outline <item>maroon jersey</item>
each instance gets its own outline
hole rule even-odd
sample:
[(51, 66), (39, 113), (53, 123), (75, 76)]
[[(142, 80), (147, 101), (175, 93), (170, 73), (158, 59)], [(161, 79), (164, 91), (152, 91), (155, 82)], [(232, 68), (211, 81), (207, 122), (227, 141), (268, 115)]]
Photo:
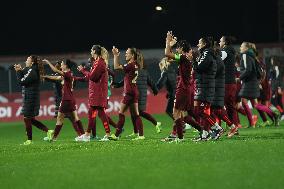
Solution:
[(62, 95), (62, 101), (70, 100), (74, 101), (73, 92), (73, 85), (74, 79), (71, 71), (67, 71), (69, 72), (62, 72), (64, 73), (63, 75), (64, 81), (63, 79)]
[(178, 62), (179, 66), (179, 73), (180, 79), (178, 81), (177, 88), (183, 88), (185, 89), (189, 87), (191, 79), (192, 63), (187, 58), (185, 55), (177, 54), (175, 56), (175, 60)]
[(130, 63), (126, 64), (123, 65), (123, 69), (125, 73), (124, 80), (124, 92), (125, 94), (129, 93), (133, 93), (137, 88), (136, 82), (138, 75), (138, 66), (135, 61)]

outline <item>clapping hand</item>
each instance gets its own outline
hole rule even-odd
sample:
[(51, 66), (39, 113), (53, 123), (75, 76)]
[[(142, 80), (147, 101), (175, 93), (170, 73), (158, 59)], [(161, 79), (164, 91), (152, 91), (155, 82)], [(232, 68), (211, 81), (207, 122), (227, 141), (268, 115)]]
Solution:
[(77, 68), (77, 70), (81, 72), (83, 70), (83, 66), (81, 65), (80, 64)]
[(20, 64), (15, 64), (14, 67), (15, 71), (19, 71), (23, 69), (22, 68)]
[(119, 50), (114, 46), (113, 45), (112, 52), (114, 56), (119, 56), (120, 54)]

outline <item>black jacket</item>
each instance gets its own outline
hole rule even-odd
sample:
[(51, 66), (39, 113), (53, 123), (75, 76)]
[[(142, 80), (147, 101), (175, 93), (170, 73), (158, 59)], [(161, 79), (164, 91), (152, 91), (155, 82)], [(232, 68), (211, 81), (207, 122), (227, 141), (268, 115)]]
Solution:
[(206, 48), (208, 49), (201, 49), (200, 51), (200, 55), (194, 63), (195, 81), (196, 85), (196, 89), (194, 97), (194, 100), (212, 103), (215, 93), (215, 77), (217, 68), (216, 64), (216, 60), (214, 58), (214, 54), (212, 49)]
[(27, 67), (25, 68), (21, 71), (16, 72), (18, 83), (22, 86), (23, 106), (21, 112), (22, 115), (29, 118), (37, 116), (39, 114), (40, 102), (40, 89), (39, 91), (40, 83), (40, 78), (39, 74), (38, 65), (33, 63), (32, 67), (28, 68)]
[(245, 53), (241, 54), (240, 69), (240, 78), (242, 82), (242, 85), (239, 94), (240, 97), (248, 98), (252, 98), (255, 99), (255, 98), (259, 97), (260, 93), (259, 85), (259, 81), (257, 79), (256, 72), (254, 64), (255, 64), (255, 58), (253, 52), (250, 51), (250, 50)]
[(221, 58), (220, 54), (218, 55), (216, 55), (215, 60), (216, 58), (217, 70), (215, 78), (215, 93), (214, 98), (212, 104), (213, 107), (224, 107), (224, 103), (225, 89), (225, 68), (224, 63)]
[(168, 93), (167, 96), (169, 98), (174, 98), (175, 96), (176, 87), (177, 81), (177, 73), (175, 69), (174, 68), (173, 64), (172, 64), (167, 67), (169, 68), (163, 71), (162, 70), (161, 76), (157, 82), (156, 85), (158, 89), (159, 90), (163, 88), (165, 86)]
[(147, 70), (145, 69), (140, 69), (138, 72), (137, 85), (139, 93), (138, 106), (139, 111), (144, 111), (146, 110), (147, 98), (147, 91), (148, 85), (152, 90), (153, 94), (157, 95), (156, 94), (158, 93), (158, 90), (152, 79), (149, 74)]
[[(55, 108), (56, 116), (59, 109), (60, 103), (62, 99), (62, 81), (60, 80), (54, 80), (46, 78), (45, 81), (52, 82), (53, 84), (55, 99), (55, 106), (56, 106)], [(60, 74), (57, 73), (53, 74), (53, 76), (60, 76), (58, 75)]]
[(226, 46), (221, 50), (224, 51), (227, 53), (227, 57), (224, 59), (225, 71), (225, 84), (234, 84), (236, 83), (235, 78), (236, 80), (235, 75), (236, 69), (235, 65), (236, 59), (236, 54), (235, 49), (231, 46)]

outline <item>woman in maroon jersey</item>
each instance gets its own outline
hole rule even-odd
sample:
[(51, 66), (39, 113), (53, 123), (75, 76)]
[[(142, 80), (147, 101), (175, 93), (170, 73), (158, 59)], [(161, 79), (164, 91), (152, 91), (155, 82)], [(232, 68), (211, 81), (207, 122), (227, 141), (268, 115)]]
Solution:
[[(271, 96), (271, 86), (269, 83), (269, 81), (266, 70), (266, 65), (261, 59), (261, 57), (258, 52), (256, 48), (255, 44), (252, 44), (253, 49), (256, 55), (255, 60), (257, 64), (259, 64), (263, 71), (263, 74), (260, 80), (260, 86), (259, 84), (260, 90), (260, 95), (257, 99), (259, 103), (264, 105), (270, 108), (270, 103), (269, 103)], [(263, 122), (259, 125), (263, 127), (272, 125), (271, 124), (271, 123), (267, 118), (264, 112), (262, 111), (258, 111), (260, 116), (261, 116)], [(273, 116), (269, 118), (274, 122)]]
[(116, 140), (118, 140), (125, 122), (125, 115), (124, 115), (128, 107), (130, 107), (134, 110), (135, 118), (135, 123), (138, 130), (139, 136), (138, 136), (132, 140), (141, 140), (145, 139), (143, 131), (143, 126), (142, 121), (139, 115), (138, 104), (138, 88), (136, 84), (137, 79), (138, 75), (137, 52), (135, 48), (128, 48), (125, 55), (125, 58), (127, 62), (126, 64), (122, 65), (119, 64), (119, 57), (120, 53), (118, 49), (114, 47), (113, 47), (112, 51), (114, 56), (114, 68), (115, 70), (120, 69), (124, 71), (125, 72), (124, 81), (124, 97), (120, 105), (119, 118), (119, 120), (117, 124), (117, 129), (115, 134), (111, 135), (111, 139)]
[[(73, 88), (74, 78), (72, 73), (71, 70), (72, 65), (70, 61), (62, 61), (61, 64), (61, 70), (59, 70), (47, 60), (42, 60), (47, 63), (53, 71), (61, 75), (59, 76), (53, 76), (57, 78), (52, 78), (49, 76), (50, 79), (55, 79), (62, 80), (63, 84), (62, 91), (62, 97), (57, 118), (56, 127), (53, 134), (47, 136), (49, 141), (54, 141), (56, 140), (61, 129), (62, 128), (65, 115), (69, 115), (75, 120), (73, 124), (77, 124), (77, 127), (82, 129), (83, 130), (83, 127), (76, 110), (76, 103), (73, 94)], [(83, 131), (80, 133), (82, 134)]]
[(109, 123), (105, 110), (107, 108), (108, 102), (107, 98), (108, 94), (108, 75), (107, 66), (105, 61), (102, 57), (102, 47), (99, 45), (94, 45), (91, 50), (91, 54), (93, 59), (93, 63), (90, 72), (84, 69), (82, 65), (78, 66), (78, 70), (84, 74), (89, 81), (89, 114), (91, 113), (93, 119), (89, 118), (89, 122), (92, 121), (92, 123), (88, 123), (88, 128), (85, 133), (85, 134), (75, 139), (78, 141), (90, 141), (90, 134), (93, 126), (94, 126), (93, 122), (94, 118), (98, 115), (102, 122), (105, 129), (106, 134), (101, 141), (109, 141), (110, 132)]
[[(171, 50), (172, 44), (176, 42), (176, 38), (173, 35), (171, 31), (167, 33), (166, 41), (165, 56), (176, 61), (179, 65), (179, 77), (176, 90), (175, 96), (174, 109), (173, 107), (174, 126), (173, 131), (177, 131), (178, 138), (176, 138), (176, 142), (183, 140), (183, 122), (188, 123), (201, 132), (201, 127), (196, 121), (191, 118), (195, 117), (193, 111), (193, 90), (192, 75), (191, 75), (194, 56), (193, 57), (193, 52), (189, 43), (185, 40), (181, 40), (177, 43), (177, 47), (176, 49), (177, 53), (175, 55)], [(165, 142), (172, 139), (171, 135), (165, 139)], [(184, 116), (185, 112), (189, 113), (186, 117), (185, 114)]]
[[(62, 82), (62, 78), (58, 73), (54, 73), (56, 74), (42, 76), (46, 80), (44, 81), (52, 82), (54, 87), (55, 101), (55, 116), (53, 117), (57, 118), (60, 105), (62, 98), (62, 86), (63, 88)], [(72, 123), (72, 125), (77, 134), (77, 136), (84, 134), (84, 130), (83, 127), (78, 128), (78, 126), (75, 121), (74, 117), (73, 117), (70, 115), (65, 115)], [(55, 67), (59, 70), (61, 70), (61, 64), (62, 60), (60, 60), (56, 62)], [(75, 77), (76, 82), (77, 81), (81, 81), (85, 79), (83, 78)], [(45, 142), (46, 141), (49, 140), (48, 137), (44, 137)], [(70, 60), (65, 60), (68, 61)], [(59, 75), (60, 77), (58, 77)], [(59, 78), (59, 80), (57, 79)]]

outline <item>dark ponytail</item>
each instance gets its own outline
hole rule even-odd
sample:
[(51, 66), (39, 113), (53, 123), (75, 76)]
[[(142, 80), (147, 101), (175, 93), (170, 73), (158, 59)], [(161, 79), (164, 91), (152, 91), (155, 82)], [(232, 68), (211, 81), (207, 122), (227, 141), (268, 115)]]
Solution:
[(31, 57), (33, 64), (33, 65), (37, 65), (38, 69), (38, 73), (40, 77), (40, 79), (43, 83), (44, 79), (42, 76), (46, 75), (45, 74), (44, 64), (42, 60), (39, 56), (33, 55), (29, 56)]
[(189, 52), (191, 48), (191, 45), (185, 40), (180, 40), (179, 42), (178, 40), (177, 47), (178, 48), (182, 48), (182, 51), (187, 52)]
[(202, 37), (201, 39), (202, 41), (205, 45), (204, 49), (205, 48), (213, 48), (214, 42), (214, 41), (213, 37), (209, 36), (207, 37)]
[(97, 54), (99, 56), (101, 56), (102, 49), (100, 45), (93, 45), (92, 50), (96, 52), (94, 53)]
[(137, 49), (135, 48), (129, 48), (131, 53), (134, 57), (134, 60), (137, 61)]
[(222, 36), (225, 42), (225, 45), (232, 45), (236, 40), (237, 39), (233, 36)]

